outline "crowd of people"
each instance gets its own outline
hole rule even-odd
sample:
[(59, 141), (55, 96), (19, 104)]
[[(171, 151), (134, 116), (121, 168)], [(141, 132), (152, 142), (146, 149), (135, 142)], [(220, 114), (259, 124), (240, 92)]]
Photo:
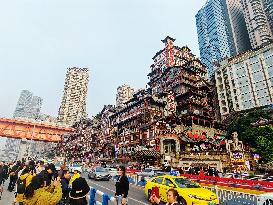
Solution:
[[(50, 163), (45, 165), (43, 161), (36, 161), (31, 160), (27, 161), (18, 161), (11, 163), (0, 162), (0, 190), (5, 191), (15, 192), (15, 195), (13, 204), (26, 205), (88, 205), (86, 197), (90, 189), (85, 178), (82, 177), (79, 169), (75, 169), (72, 178), (67, 168), (62, 165), (61, 170), (57, 171), (54, 164)], [(3, 186), (8, 179), (10, 180), (6, 191)]]

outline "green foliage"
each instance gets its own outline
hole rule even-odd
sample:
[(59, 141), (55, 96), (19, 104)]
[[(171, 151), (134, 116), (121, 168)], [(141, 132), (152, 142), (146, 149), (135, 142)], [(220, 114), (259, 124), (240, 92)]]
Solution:
[(268, 111), (262, 110), (256, 110), (246, 113), (242, 113), (235, 119), (232, 122), (228, 128), (228, 136), (232, 136), (231, 135), (232, 132), (237, 131), (239, 139), (243, 141), (246, 144), (250, 145), (253, 149), (256, 152), (262, 155), (262, 161), (266, 162), (271, 161), (273, 161), (273, 128), (271, 125), (259, 127), (254, 127), (250, 124), (258, 121), (262, 118), (270, 120), (272, 120), (272, 116), (270, 115)]

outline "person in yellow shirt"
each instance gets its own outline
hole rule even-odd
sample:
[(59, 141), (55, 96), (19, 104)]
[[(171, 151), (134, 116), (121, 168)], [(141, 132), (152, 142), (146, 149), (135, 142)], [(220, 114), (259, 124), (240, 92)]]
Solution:
[(78, 178), (82, 177), (81, 176), (81, 173), (79, 169), (75, 168), (74, 170), (74, 174), (70, 180), (69, 184), (71, 188), (73, 182)]
[(29, 185), (30, 184), (33, 177), (33, 171), (28, 167), (26, 167), (22, 172), (17, 182), (16, 200), (19, 204), (21, 204), (23, 203), (24, 196), (24, 193), (26, 189)]
[(31, 182), (28, 187), (27, 187), (25, 192), (24, 195), (25, 196), (23, 202), (24, 205), (55, 205), (61, 200), (62, 196), (62, 190), (59, 178), (55, 179), (52, 184), (53, 188), (52, 192), (47, 191), (47, 187), (44, 187), (44, 179), (39, 175), (33, 177)]

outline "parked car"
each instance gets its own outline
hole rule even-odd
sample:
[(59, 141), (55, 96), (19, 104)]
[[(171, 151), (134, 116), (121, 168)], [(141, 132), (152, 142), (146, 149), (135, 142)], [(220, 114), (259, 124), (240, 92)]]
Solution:
[(187, 205), (194, 204), (219, 204), (218, 198), (217, 198), (216, 194), (211, 191), (207, 189), (202, 187), (198, 184), (185, 177), (177, 176), (164, 175), (164, 176), (155, 177), (147, 181), (146, 185), (145, 186), (145, 194), (149, 200), (150, 196), (151, 198), (152, 191), (154, 188), (158, 189), (160, 197), (163, 202), (167, 202), (167, 193), (169, 189), (173, 188), (177, 190), (180, 197), (182, 197), (182, 204), (189, 204)]
[(111, 176), (108, 170), (102, 167), (95, 167), (92, 171), (88, 173), (88, 177), (89, 179), (100, 180), (105, 180), (109, 181), (111, 177)]
[(63, 165), (63, 162), (57, 162), (55, 165), (56, 170), (59, 171), (60, 170), (62, 165)]
[(71, 164), (68, 169), (69, 169), (69, 172), (75, 172), (73, 171), (77, 170), (81, 172), (82, 172), (82, 168), (80, 164)]
[(162, 173), (162, 170), (161, 169), (153, 168), (147, 168), (145, 169), (141, 172), (137, 172), (135, 173), (139, 176), (150, 177), (157, 176), (157, 174)]
[(110, 176), (113, 177), (118, 175), (118, 171), (117, 168), (107, 167), (104, 169), (109, 172)]

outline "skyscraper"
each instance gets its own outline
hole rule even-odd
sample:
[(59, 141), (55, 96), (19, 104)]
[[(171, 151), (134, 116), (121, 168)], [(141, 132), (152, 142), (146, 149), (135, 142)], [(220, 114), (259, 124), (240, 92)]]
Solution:
[(242, 8), (239, 1), (233, 0), (208, 0), (204, 6), (199, 10), (196, 16), (196, 23), (198, 35), (198, 40), (201, 59), (202, 62), (207, 65), (209, 77), (213, 74), (213, 63), (226, 57), (229, 57), (241, 52), (243, 52), (250, 49), (250, 43), (248, 37), (246, 26), (244, 21)]
[[(241, 4), (242, 4), (247, 27), (249, 35), (252, 48), (256, 48), (260, 46), (273, 40), (273, 36), (271, 31), (270, 26), (266, 12), (262, 2), (262, 0), (241, 0)], [(273, 10), (270, 7), (267, 7), (267, 11)], [(272, 4), (272, 3), (268, 1), (266, 5)]]
[[(27, 90), (22, 90), (18, 101), (15, 110), (13, 117), (16, 118), (30, 119), (34, 119), (35, 120), (39, 119), (41, 114), (42, 98), (41, 98), (37, 96), (33, 96), (33, 93)], [(5, 160), (17, 160), (20, 149), (21, 143), (22, 145), (22, 139), (8, 138), (3, 138), (1, 143), (3, 143), (3, 148), (0, 148), (2, 151), (0, 149), (0, 156)], [(30, 141), (24, 140), (23, 141), (29, 143), (30, 143)]]
[(263, 4), (265, 12), (266, 12), (267, 18), (268, 19), (271, 30), (272, 35), (273, 33), (273, 1), (271, 0), (263, 0)]
[(227, 8), (229, 17), (231, 24), (232, 35), (233, 37), (236, 54), (238, 54), (246, 51), (251, 49), (251, 46), (249, 37), (246, 25), (246, 22), (244, 17), (243, 8), (240, 2), (240, 0), (226, 0)]
[(86, 103), (88, 86), (89, 78), (88, 69), (86, 68), (78, 68), (74, 67), (72, 68), (68, 68), (67, 74), (66, 75), (66, 79), (64, 87), (64, 92), (62, 102), (59, 111), (58, 121), (69, 125), (71, 125), (83, 118), (87, 118), (86, 107)]
[(272, 35), (273, 33), (273, 1), (271, 0), (263, 0), (263, 4), (266, 15), (267, 16), (267, 20), (268, 20)]
[(42, 102), (42, 98), (41, 98), (37, 96), (33, 96), (33, 95), (30, 91), (26, 90), (23, 90), (20, 95), (15, 111), (13, 117), (16, 118), (36, 119), (39, 117), (41, 110)]
[(132, 88), (128, 85), (122, 85), (117, 88), (116, 101), (116, 106), (117, 108), (121, 108), (124, 104), (127, 101), (131, 98), (133, 97), (134, 89)]

